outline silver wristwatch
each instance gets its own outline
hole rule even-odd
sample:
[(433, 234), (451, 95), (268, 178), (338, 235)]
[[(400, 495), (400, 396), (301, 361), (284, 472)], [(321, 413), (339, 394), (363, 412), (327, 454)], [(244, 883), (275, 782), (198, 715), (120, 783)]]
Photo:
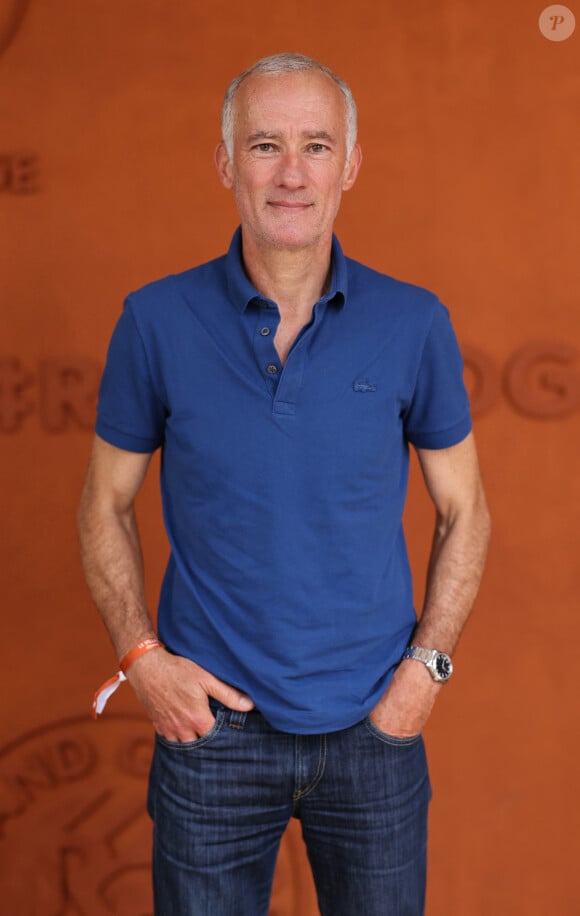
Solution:
[(427, 649), (415, 646), (408, 646), (403, 655), (403, 659), (413, 659), (422, 663), (426, 666), (434, 680), (443, 683), (449, 680), (453, 672), (453, 664), (450, 656), (443, 652), (433, 649)]

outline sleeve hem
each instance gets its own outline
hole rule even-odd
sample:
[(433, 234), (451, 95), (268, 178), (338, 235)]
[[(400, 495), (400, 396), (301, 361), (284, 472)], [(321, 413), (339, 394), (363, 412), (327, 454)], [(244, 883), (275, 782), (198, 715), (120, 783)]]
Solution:
[(140, 453), (149, 453), (153, 452), (163, 444), (157, 439), (124, 432), (119, 430), (105, 422), (102, 418), (98, 418), (95, 427), (95, 431), (100, 438), (112, 445), (118, 448), (129, 451)]
[(450, 447), (457, 444), (465, 439), (472, 429), (472, 425), (471, 416), (468, 414), (453, 426), (442, 430), (431, 432), (411, 432), (407, 434), (408, 441), (418, 448), (433, 449), (442, 449)]

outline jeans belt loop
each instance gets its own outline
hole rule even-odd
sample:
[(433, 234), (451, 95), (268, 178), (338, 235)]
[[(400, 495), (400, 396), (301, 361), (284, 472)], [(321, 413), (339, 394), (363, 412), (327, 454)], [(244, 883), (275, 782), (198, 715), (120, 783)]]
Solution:
[(247, 712), (233, 710), (229, 710), (229, 721), (228, 723), (229, 727), (241, 730), (243, 730), (246, 722)]

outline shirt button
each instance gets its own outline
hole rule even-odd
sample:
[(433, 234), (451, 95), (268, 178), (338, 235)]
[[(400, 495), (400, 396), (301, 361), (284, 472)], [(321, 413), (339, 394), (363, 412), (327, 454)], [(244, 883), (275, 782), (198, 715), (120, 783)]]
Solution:
[(274, 364), (269, 364), (267, 367), (267, 372), (271, 375), (276, 375), (278, 371), (278, 367)]
[(270, 333), (270, 328), (268, 327), (263, 327), (260, 332), (262, 336), (268, 336)]

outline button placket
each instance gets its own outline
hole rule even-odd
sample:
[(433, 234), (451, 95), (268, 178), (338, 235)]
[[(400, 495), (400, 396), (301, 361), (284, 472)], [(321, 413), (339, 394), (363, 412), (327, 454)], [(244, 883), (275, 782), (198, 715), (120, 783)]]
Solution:
[(273, 404), (273, 413), (290, 416), (295, 414), (297, 401), (302, 388), (305, 363), (308, 350), (309, 340), (322, 319), (326, 304), (325, 300), (321, 300), (314, 306), (314, 320), (297, 338), (290, 350), (284, 367), (284, 371), (279, 380)]
[(273, 342), (279, 319), (279, 314), (275, 306), (270, 306), (260, 303), (258, 310), (258, 314), (254, 332), (254, 350), (259, 367), (269, 389), (275, 393), (282, 370)]

